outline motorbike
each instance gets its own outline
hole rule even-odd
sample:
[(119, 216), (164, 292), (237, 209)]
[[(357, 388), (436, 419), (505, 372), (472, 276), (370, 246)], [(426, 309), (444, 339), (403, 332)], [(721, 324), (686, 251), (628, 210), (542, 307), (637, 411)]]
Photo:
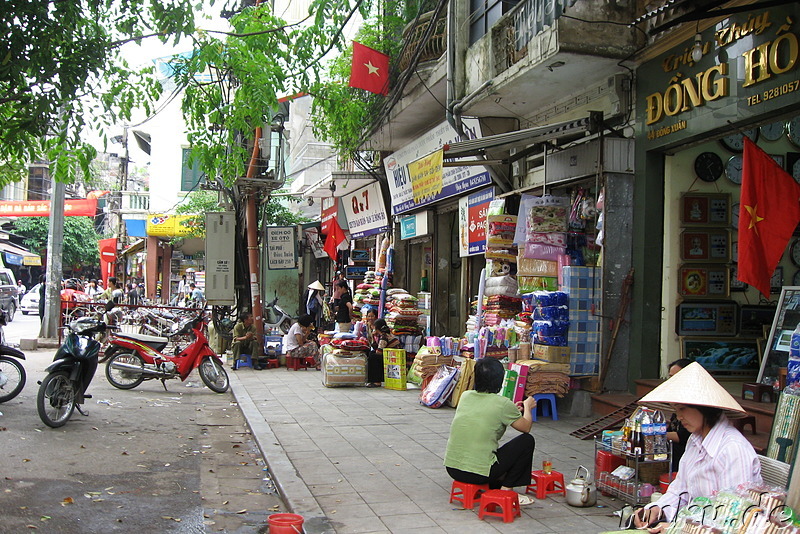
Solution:
[(0, 309), (0, 403), (6, 402), (17, 396), (23, 388), (26, 382), (26, 372), (24, 367), (19, 360), (25, 360), (25, 355), (21, 351), (6, 344), (4, 335), (1, 328), (7, 324), (8, 314), (4, 310)]
[(82, 317), (71, 322), (68, 327), (69, 332), (55, 355), (54, 360), (45, 370), (48, 374), (39, 384), (39, 390), (37, 396), (37, 410), (41, 420), (49, 427), (57, 428), (67, 424), (75, 408), (84, 416), (89, 415), (80, 408), (85, 400), (92, 397), (85, 393), (93, 378), (97, 365), (101, 343), (95, 339), (96, 335), (105, 332), (107, 325), (102, 321), (89, 317)]
[(267, 334), (277, 329), (283, 334), (287, 334), (293, 322), (292, 317), (276, 304), (279, 299), (276, 293), (274, 300), (264, 306), (264, 333)]
[[(202, 311), (197, 316), (183, 318), (173, 326), (172, 331), (168, 337), (112, 332), (109, 337), (105, 373), (109, 383), (120, 389), (133, 389), (146, 380), (159, 379), (166, 391), (166, 380), (179, 378), (184, 382), (196, 367), (204, 384), (214, 392), (223, 393), (229, 389), (229, 378), (218, 355), (211, 349), (203, 330), (204, 320)], [(176, 345), (174, 356), (162, 352), (173, 337), (192, 335), (195, 339), (183, 349)]]

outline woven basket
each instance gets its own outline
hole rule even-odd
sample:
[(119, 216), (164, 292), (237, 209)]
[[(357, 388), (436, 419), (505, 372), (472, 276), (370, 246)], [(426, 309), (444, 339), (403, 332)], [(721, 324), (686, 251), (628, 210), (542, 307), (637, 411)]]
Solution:
[[(657, 487), (659, 483), (659, 477), (663, 474), (669, 471), (669, 461), (664, 461), (662, 462), (651, 462), (645, 463), (639, 462), (638, 467), (638, 479), (640, 483), (649, 483)], [(637, 469), (636, 460), (629, 458), (626, 461), (626, 465), (634, 469)]]

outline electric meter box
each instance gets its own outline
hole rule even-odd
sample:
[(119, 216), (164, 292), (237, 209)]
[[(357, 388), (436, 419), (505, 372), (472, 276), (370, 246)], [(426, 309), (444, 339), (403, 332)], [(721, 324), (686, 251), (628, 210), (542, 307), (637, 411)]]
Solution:
[(209, 305), (218, 305), (233, 306), (235, 302), (234, 284), (235, 280), (235, 271), (234, 266), (236, 233), (235, 216), (234, 212), (207, 212), (206, 217), (206, 225), (205, 256), (206, 266), (205, 297)]

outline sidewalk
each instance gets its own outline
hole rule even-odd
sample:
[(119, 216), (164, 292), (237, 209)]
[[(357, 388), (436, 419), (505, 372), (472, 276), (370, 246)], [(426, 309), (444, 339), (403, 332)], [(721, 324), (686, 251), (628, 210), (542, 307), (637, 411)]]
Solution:
[[(553, 496), (522, 508), (522, 517), (507, 525), (497, 518), (478, 519), (476, 511), (449, 504), (450, 479), (442, 464), (454, 408), (431, 409), (418, 404), (418, 390), (394, 391), (381, 388), (325, 388), (321, 382), (321, 373), (314, 370), (289, 371), (284, 367), (256, 372), (248, 368), (229, 372), (232, 390), (290, 511), (304, 516), (306, 533), (455, 533), (592, 533), (617, 530), (618, 518), (610, 515), (624, 503), (599, 495), (598, 507), (572, 508), (562, 496)], [(540, 417), (531, 431), (536, 440), (534, 467), (549, 458), (568, 484), (580, 464), (593, 471), (594, 446), (592, 440), (582, 441), (568, 434), (590, 420), (562, 416), (558, 422)], [(512, 437), (517, 431), (510, 429), (505, 437)]]

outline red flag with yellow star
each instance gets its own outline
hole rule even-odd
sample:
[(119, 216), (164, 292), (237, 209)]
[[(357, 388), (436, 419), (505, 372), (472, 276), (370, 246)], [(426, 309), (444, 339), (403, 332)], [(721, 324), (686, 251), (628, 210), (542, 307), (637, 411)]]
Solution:
[(350, 81), (349, 86), (366, 90), (384, 96), (388, 94), (389, 82), (389, 56), (355, 41), (353, 41), (353, 50)]
[(770, 279), (795, 229), (800, 221), (800, 185), (770, 156), (744, 135), (743, 171), (741, 189), (738, 236), (738, 279), (756, 288), (768, 299), (770, 294)]

